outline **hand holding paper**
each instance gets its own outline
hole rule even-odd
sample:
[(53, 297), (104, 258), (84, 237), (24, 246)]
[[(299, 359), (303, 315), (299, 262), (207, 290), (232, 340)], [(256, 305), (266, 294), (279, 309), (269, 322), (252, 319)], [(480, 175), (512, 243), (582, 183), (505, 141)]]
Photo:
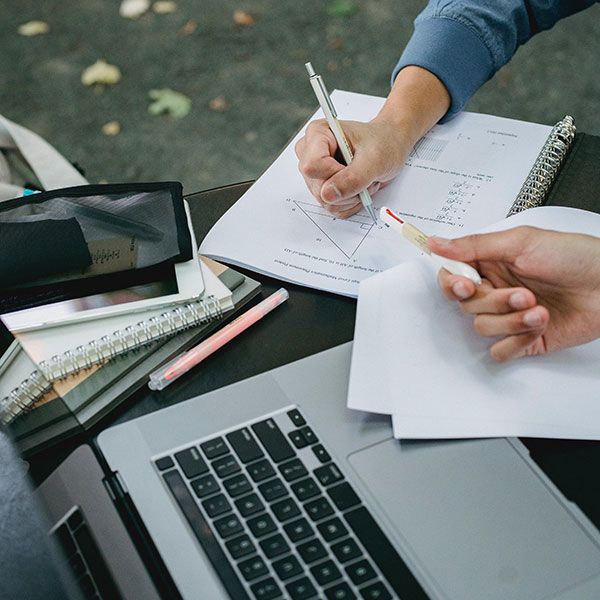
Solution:
[(474, 323), (475, 331), (481, 336), (502, 338), (491, 346), (490, 353), (495, 360), (503, 361), (522, 356), (542, 354), (585, 343), (600, 336), (600, 237), (558, 232), (529, 227), (519, 227), (508, 231), (468, 236), (454, 240), (434, 238), (428, 242), (431, 250), (448, 258), (475, 263), (487, 281), (476, 289), (469, 280), (443, 271), (439, 274), (439, 283), (446, 298), (460, 301), (461, 311), (475, 316)]

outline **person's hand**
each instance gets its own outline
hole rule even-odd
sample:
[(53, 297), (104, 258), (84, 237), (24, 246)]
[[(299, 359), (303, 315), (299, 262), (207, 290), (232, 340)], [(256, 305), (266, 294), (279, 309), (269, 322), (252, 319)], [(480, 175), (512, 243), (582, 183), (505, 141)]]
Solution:
[(463, 312), (474, 315), (474, 328), (479, 335), (502, 338), (491, 346), (490, 354), (496, 361), (506, 361), (520, 356), (541, 354), (588, 342), (600, 336), (600, 237), (562, 233), (529, 227), (519, 227), (501, 232), (468, 236), (453, 240), (431, 237), (428, 243), (429, 248), (436, 254), (472, 264), (485, 280), (479, 287), (465, 277), (453, 275), (442, 269), (437, 277), (445, 298), (458, 301)]
[(429, 71), (415, 66), (406, 66), (397, 76), (393, 87), (382, 109), (372, 121), (365, 123), (341, 121), (341, 126), (354, 154), (353, 162), (348, 166), (336, 160), (337, 144), (324, 119), (310, 123), (303, 138), (298, 141), (295, 148), (299, 161), (299, 168), (310, 191), (318, 201), (335, 215), (345, 218), (359, 211), (362, 206), (357, 194), (366, 188), (372, 195), (397, 175), (414, 144), (445, 114), (450, 105), (450, 96), (441, 81)]
[(310, 123), (303, 138), (298, 141), (295, 148), (299, 161), (299, 169), (304, 178), (308, 188), (315, 198), (334, 215), (345, 218), (359, 211), (363, 207), (357, 194), (366, 188), (373, 195), (398, 173), (413, 145), (413, 139), (382, 119), (365, 123), (342, 121), (340, 123), (354, 154), (354, 159), (348, 167), (336, 160), (337, 143), (325, 120), (321, 119)]

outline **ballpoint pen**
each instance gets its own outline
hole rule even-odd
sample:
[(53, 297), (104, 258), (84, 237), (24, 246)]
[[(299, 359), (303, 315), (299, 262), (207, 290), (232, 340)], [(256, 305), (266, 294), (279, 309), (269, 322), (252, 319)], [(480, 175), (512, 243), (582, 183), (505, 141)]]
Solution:
[(386, 226), (393, 229), (402, 235), (410, 242), (426, 254), (440, 267), (444, 268), (453, 274), (459, 275), (470, 279), (477, 285), (482, 283), (481, 277), (475, 269), (466, 263), (440, 256), (432, 252), (427, 245), (428, 236), (422, 232), (417, 228), (400, 217), (387, 207), (380, 208), (380, 217)]
[[(312, 87), (329, 126), (335, 138), (343, 158), (348, 166), (353, 159), (353, 153), (337, 118), (337, 113), (321, 76), (316, 73), (310, 62), (305, 64), (309, 76)], [(377, 218), (369, 192), (365, 189), (359, 193), (359, 197), (363, 206), (376, 224)]]

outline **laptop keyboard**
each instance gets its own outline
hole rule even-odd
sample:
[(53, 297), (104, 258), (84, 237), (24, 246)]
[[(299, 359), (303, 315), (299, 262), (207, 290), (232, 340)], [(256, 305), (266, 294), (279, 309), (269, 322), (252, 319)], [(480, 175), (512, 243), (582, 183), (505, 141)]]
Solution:
[(50, 533), (62, 549), (70, 569), (85, 599), (110, 600), (122, 598), (118, 590), (80, 509), (75, 507), (58, 523), (54, 527)]
[(215, 436), (157, 459), (154, 463), (218, 574), (231, 599), (250, 598), (267, 600), (284, 597), (294, 600), (307, 600), (311, 598), (385, 600), (405, 594), (412, 598), (427, 598), (425, 593), (301, 413), (294, 408)]

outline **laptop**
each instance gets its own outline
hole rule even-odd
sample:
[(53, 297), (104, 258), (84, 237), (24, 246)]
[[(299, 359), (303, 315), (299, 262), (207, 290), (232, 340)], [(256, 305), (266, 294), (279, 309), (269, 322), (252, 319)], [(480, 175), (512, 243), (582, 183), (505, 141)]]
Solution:
[[(566, 499), (530, 458), (525, 447), (517, 439), (499, 439), (401, 443), (393, 439), (388, 418), (351, 411), (345, 407), (352, 344), (345, 344), (193, 399), (110, 428), (98, 435), (96, 451), (84, 446), (71, 455), (36, 491), (49, 513), (52, 533), (71, 557), (76, 549), (88, 569), (84, 577), (90, 597), (240, 599), (307, 598), (378, 600), (396, 598), (571, 600), (600, 597), (600, 534), (580, 510)], [(91, 541), (94, 564), (85, 558)], [(77, 536), (84, 525), (89, 533)]]

